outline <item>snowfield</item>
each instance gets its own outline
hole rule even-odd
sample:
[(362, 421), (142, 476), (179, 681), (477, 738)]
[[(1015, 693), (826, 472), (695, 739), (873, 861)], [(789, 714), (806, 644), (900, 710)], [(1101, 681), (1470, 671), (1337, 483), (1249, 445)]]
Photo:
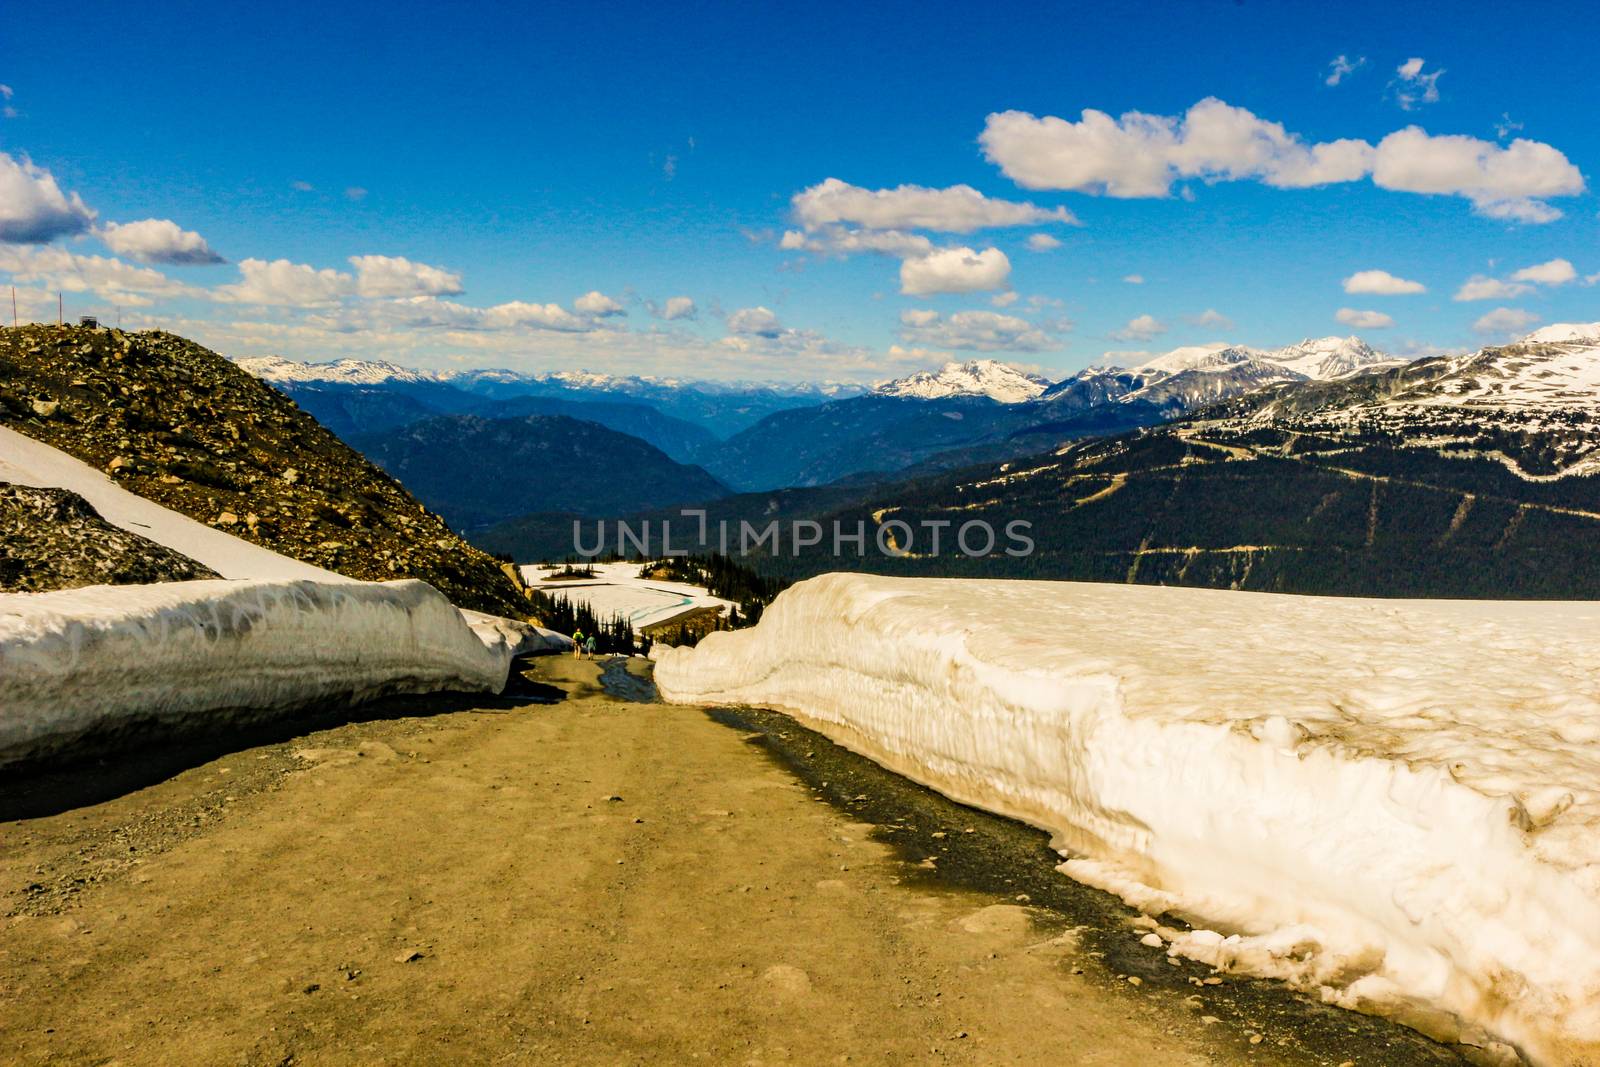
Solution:
[(419, 580), (382, 583), (214, 580), (117, 587), (102, 586), (48, 593), (0, 595), (0, 765), (52, 755), (92, 735), (98, 745), (150, 726), (192, 725), (200, 717), (209, 728), (268, 718), (320, 701), (339, 700), (353, 704), (385, 694), (448, 690), (500, 692), (510, 663), (505, 646), (485, 643), (441, 593)]
[(1043, 582), (913, 579), (834, 574), (803, 582), (780, 595), (754, 630), (711, 633), (695, 649), (658, 647), (655, 679), (664, 697), (679, 702), (761, 704), (785, 709), (841, 743), (956, 799), (1034, 823), (1054, 832), (1066, 875), (1110, 891), (1155, 918), (1170, 953), (1289, 981), (1347, 1007), (1390, 1014), (1433, 1035), (1555, 1066), (1600, 1063), (1600, 604), (1356, 600), (1159, 587)]
[(712, 596), (702, 587), (691, 584), (640, 578), (641, 563), (593, 563), (596, 578), (545, 580), (552, 571), (545, 565), (524, 565), (520, 570), (526, 583), (552, 596), (566, 596), (574, 605), (586, 604), (602, 622), (616, 615), (624, 616), (636, 629), (660, 624), (699, 608), (716, 608), (724, 614), (735, 605), (730, 601)]

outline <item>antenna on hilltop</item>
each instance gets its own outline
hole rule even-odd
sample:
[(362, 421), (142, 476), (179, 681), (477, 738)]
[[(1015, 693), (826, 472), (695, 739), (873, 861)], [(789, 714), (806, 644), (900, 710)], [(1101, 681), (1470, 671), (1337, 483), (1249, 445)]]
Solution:
[(64, 327), (64, 306), (62, 294), (58, 290), (58, 328)]
[(15, 328), (19, 325), (18, 318), (16, 292), (14, 283), (11, 287), (11, 293), (13, 308), (13, 327)]

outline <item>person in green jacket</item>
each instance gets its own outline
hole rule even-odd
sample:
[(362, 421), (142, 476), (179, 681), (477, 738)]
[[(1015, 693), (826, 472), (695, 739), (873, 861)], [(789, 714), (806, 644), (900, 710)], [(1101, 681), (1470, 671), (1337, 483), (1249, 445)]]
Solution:
[(584, 636), (581, 630), (574, 632), (573, 636), (574, 648), (574, 658), (581, 658), (584, 648)]

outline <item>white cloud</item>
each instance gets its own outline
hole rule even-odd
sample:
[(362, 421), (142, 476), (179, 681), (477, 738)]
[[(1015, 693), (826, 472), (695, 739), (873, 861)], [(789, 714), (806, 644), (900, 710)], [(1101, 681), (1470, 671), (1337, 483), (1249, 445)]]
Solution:
[(1437, 83), (1444, 70), (1439, 69), (1429, 73), (1424, 71), (1425, 61), (1419, 57), (1411, 57), (1396, 69), (1396, 78), (1392, 85), (1396, 101), (1403, 110), (1415, 110), (1420, 104), (1436, 103), (1439, 98)]
[(1233, 321), (1227, 316), (1213, 309), (1207, 309), (1192, 319), (1193, 324), (1198, 326), (1228, 329), (1234, 325)]
[(1113, 332), (1111, 336), (1119, 340), (1128, 341), (1147, 341), (1167, 331), (1167, 326), (1150, 314), (1142, 314), (1129, 321), (1122, 329)]
[(815, 252), (819, 254), (845, 256), (858, 253), (877, 253), (901, 258), (927, 254), (934, 249), (933, 243), (926, 237), (897, 230), (855, 230), (829, 225), (810, 232), (799, 230), (787, 230), (780, 239), (779, 246), (783, 250)]
[(694, 300), (687, 296), (675, 296), (667, 299), (663, 304), (657, 305), (653, 302), (647, 305), (652, 315), (665, 321), (694, 320), (698, 315), (698, 309)]
[(992, 306), (1001, 308), (1008, 307), (1016, 303), (1020, 295), (1013, 290), (1000, 293), (991, 298), (990, 302)]
[(1564, 258), (1558, 258), (1523, 268), (1513, 273), (1508, 281), (1480, 275), (1471, 276), (1456, 292), (1453, 299), (1460, 302), (1493, 299), (1512, 299), (1532, 291), (1535, 285), (1560, 286), (1576, 280), (1578, 276), (1573, 264)]
[(351, 186), (344, 189), (344, 194), (347, 199), (353, 202), (358, 202), (365, 199), (369, 192), (366, 188), (358, 186)]
[(305, 264), (297, 264), (285, 259), (272, 261), (250, 258), (239, 262), (241, 280), (237, 283), (219, 287), (213, 291), (215, 298), (225, 302), (272, 306), (313, 307), (332, 304), (355, 292), (356, 282), (354, 276), (328, 268), (320, 270)]
[(936, 250), (926, 255), (903, 260), (900, 271), (901, 293), (908, 295), (922, 295), (979, 291), (1001, 289), (1007, 284), (1011, 269), (1009, 259), (996, 247), (977, 252), (967, 246)]
[(1328, 72), (1324, 79), (1326, 85), (1332, 87), (1338, 86), (1344, 78), (1353, 73), (1365, 65), (1367, 61), (1365, 57), (1359, 57), (1352, 59), (1344, 54), (1340, 54), (1328, 64)]
[(1422, 283), (1398, 277), (1386, 271), (1378, 269), (1370, 269), (1356, 272), (1343, 280), (1343, 289), (1348, 294), (1398, 295), (1415, 294), (1426, 292), (1426, 288)]
[(0, 268), (18, 282), (42, 282), (52, 288), (70, 292), (92, 292), (109, 300), (126, 305), (148, 303), (147, 296), (171, 297), (200, 295), (203, 291), (184, 285), (151, 268), (133, 265), (112, 257), (76, 254), (59, 247), (0, 246)]
[(379, 255), (350, 256), (349, 261), (356, 270), (356, 293), (364, 298), (397, 298), (421, 295), (434, 296), (460, 294), (463, 290), (461, 275), (436, 267), (402, 258)]
[(519, 301), (514, 301), (493, 306), (482, 311), (481, 318), (483, 326), (489, 329), (503, 329), (521, 327), (562, 332), (586, 332), (594, 329), (594, 324), (590, 320), (572, 313), (554, 303), (541, 304)]
[(1461, 285), (1453, 297), (1455, 301), (1462, 302), (1495, 299), (1509, 299), (1525, 294), (1531, 290), (1531, 286), (1525, 284), (1508, 282), (1481, 275), (1474, 275)]
[(1478, 333), (1497, 336), (1508, 336), (1521, 333), (1541, 320), (1539, 316), (1523, 309), (1499, 307), (1485, 314), (1474, 322), (1472, 328)]
[(623, 316), (627, 313), (622, 304), (610, 297), (598, 291), (591, 291), (574, 300), (574, 308), (577, 312), (599, 318)]
[(1394, 326), (1394, 321), (1391, 316), (1374, 310), (1361, 310), (1349, 308), (1340, 308), (1335, 315), (1335, 319), (1342, 324), (1361, 329), (1384, 329)]
[(0, 151), (0, 243), (43, 244), (60, 237), (72, 236), (88, 231), (95, 218), (95, 212), (88, 208), (76, 193), (64, 193), (50, 171), (33, 164), (27, 157), (17, 158)]
[(303, 192), (312, 192), (315, 188), (312, 183), (302, 180), (295, 180), (290, 183), (292, 190)]
[(1125, 284), (1141, 285), (1145, 283), (1145, 278), (1139, 274), (1130, 274), (1123, 277), (1122, 280)]
[(782, 335), (784, 328), (773, 311), (763, 306), (735, 310), (728, 316), (726, 322), (727, 329), (730, 334), (762, 337), (773, 339)]
[(1017, 183), (1027, 188), (1072, 190), (1124, 198), (1169, 196), (1174, 182), (1187, 177), (1215, 181), (1255, 180), (1284, 189), (1370, 179), (1381, 188), (1416, 193), (1454, 195), (1470, 200), (1480, 215), (1513, 221), (1546, 222), (1561, 216), (1544, 198), (1579, 194), (1586, 188), (1581, 174), (1559, 150), (1542, 143), (1519, 138), (1507, 146), (1459, 135), (1431, 136), (1415, 125), (1388, 135), (1375, 146), (1357, 138), (1310, 144), (1276, 124), (1209, 97), (1178, 118), (1129, 111), (1118, 119), (1099, 111), (1085, 109), (1079, 122), (1013, 111), (989, 115), (980, 138), (986, 157)]
[(162, 263), (180, 265), (196, 265), (219, 264), (225, 262), (197, 232), (183, 230), (173, 221), (153, 218), (129, 223), (108, 223), (98, 231), (98, 236), (113, 252), (147, 263)]
[(892, 189), (868, 190), (831, 177), (794, 195), (792, 201), (794, 218), (808, 230), (836, 224), (853, 224), (876, 230), (910, 229), (967, 234), (985, 228), (1037, 225), (1050, 222), (1077, 223), (1076, 218), (1066, 208), (1042, 208), (1035, 205), (989, 198), (966, 184), (941, 189), (905, 184)]
[(937, 348), (988, 351), (1040, 351), (1058, 347), (1058, 341), (1034, 324), (1015, 316), (980, 310), (959, 311), (946, 317), (933, 310), (911, 309), (901, 313), (901, 340), (907, 344)]
[(1377, 145), (1372, 181), (1382, 188), (1418, 193), (1458, 195), (1470, 199), (1478, 213), (1488, 217), (1527, 222), (1548, 222), (1560, 217), (1560, 212), (1542, 201), (1545, 197), (1580, 194), (1586, 187), (1581, 173), (1561, 152), (1546, 144), (1518, 138), (1505, 147), (1471, 137), (1456, 135), (1431, 136), (1415, 125), (1388, 135)]
[(1029, 236), (1025, 243), (1028, 249), (1035, 252), (1048, 252), (1061, 247), (1062, 241), (1046, 233), (1036, 233)]
[(1526, 282), (1550, 286), (1559, 286), (1576, 280), (1577, 273), (1572, 263), (1564, 258), (1558, 258), (1521, 269), (1511, 275), (1512, 280), (1518, 282)]
[(1198, 102), (1181, 118), (1129, 112), (1118, 118), (1086, 108), (1078, 122), (1014, 111), (989, 115), (979, 140), (987, 158), (1021, 186), (1037, 189), (1068, 189), (1125, 198), (1167, 196), (1175, 180), (1186, 177), (1220, 180), (1257, 179), (1278, 187), (1300, 187), (1360, 179), (1370, 167), (1371, 145), (1353, 139), (1310, 145), (1280, 126), (1212, 97)]

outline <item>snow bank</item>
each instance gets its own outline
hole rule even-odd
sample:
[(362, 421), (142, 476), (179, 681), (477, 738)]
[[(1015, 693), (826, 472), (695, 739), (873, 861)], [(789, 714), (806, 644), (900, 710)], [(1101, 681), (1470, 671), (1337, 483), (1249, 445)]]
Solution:
[(1333, 1003), (1392, 1014), (1440, 1038), (1487, 1046), (1508, 1041), (1538, 1064), (1600, 1063), (1600, 604), (1381, 601), (1077, 583), (932, 580), (829, 574), (786, 590), (751, 631), (712, 633), (695, 648), (660, 650), (654, 680), (668, 700), (781, 706), (845, 745), (953, 797), (1054, 831), (1067, 875), (1114, 892), (1146, 913), (1182, 917), (1197, 929), (1162, 927), (1172, 952), (1317, 988)]
[(440, 592), (416, 580), (383, 583), (215, 580), (138, 586), (95, 587), (51, 593), (0, 595), (0, 765), (46, 756), (87, 739), (101, 745), (122, 734), (155, 726), (218, 725), (275, 717), (316, 702), (336, 700), (354, 703), (389, 693), (419, 693), (445, 690), (500, 692), (511, 660), (507, 645), (487, 645)]

